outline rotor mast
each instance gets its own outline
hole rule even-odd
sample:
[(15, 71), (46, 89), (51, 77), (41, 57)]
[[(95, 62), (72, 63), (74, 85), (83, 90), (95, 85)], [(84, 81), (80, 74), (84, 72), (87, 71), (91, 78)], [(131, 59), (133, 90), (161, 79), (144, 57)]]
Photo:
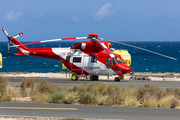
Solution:
[(97, 41), (95, 40), (99, 39), (99, 37), (98, 39), (99, 35), (94, 33), (90, 33), (88, 38), (92, 41)]

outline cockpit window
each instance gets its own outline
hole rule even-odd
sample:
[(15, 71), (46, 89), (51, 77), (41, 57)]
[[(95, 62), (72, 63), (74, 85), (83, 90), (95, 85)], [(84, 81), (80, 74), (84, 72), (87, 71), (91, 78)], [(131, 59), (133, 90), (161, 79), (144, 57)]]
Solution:
[(121, 59), (119, 58), (121, 57), (115, 57), (117, 62), (120, 63), (122, 63)]
[(123, 63), (126, 63), (122, 57), (120, 57)]
[(111, 65), (111, 63), (110, 58), (106, 58), (106, 64)]

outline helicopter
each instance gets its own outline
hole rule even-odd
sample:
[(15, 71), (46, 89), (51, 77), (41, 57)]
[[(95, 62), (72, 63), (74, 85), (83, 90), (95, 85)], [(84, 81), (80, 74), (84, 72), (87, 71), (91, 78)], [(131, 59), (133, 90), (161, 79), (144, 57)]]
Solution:
[[(18, 53), (14, 53), (14, 55), (39, 57), (57, 60), (62, 61), (62, 62), (66, 67), (66, 68), (72, 72), (71, 80), (76, 81), (77, 81), (79, 76), (81, 77), (85, 77), (90, 76), (90, 80), (95, 81), (95, 80), (99, 80), (99, 75), (115, 75), (119, 76), (114, 78), (114, 81), (119, 81), (124, 78), (124, 74), (132, 72), (132, 68), (127, 65), (119, 54), (115, 53), (113, 53), (114, 49), (110, 47), (113, 45), (109, 42), (114, 42), (120, 44), (139, 49), (159, 55), (165, 57), (175, 60), (177, 60), (177, 59), (158, 53), (142, 48), (124, 43), (119, 42), (105, 39), (101, 38), (99, 38), (99, 34), (93, 33), (88, 34), (88, 37), (81, 37), (65, 38), (46, 40), (35, 42), (27, 43), (23, 44), (16, 39), (18, 37), (23, 35), (23, 33), (22, 32), (11, 37), (10, 38), (7, 32), (3, 27), (2, 30), (7, 37), (9, 41), (8, 44), (8, 54), (10, 54), (10, 47), (14, 47), (17, 49)], [(26, 45), (49, 42), (67, 40), (72, 40), (75, 39), (89, 39), (89, 41), (87, 42), (80, 42), (74, 43), (74, 47), (62, 48), (28, 48), (24, 45)], [(12, 42), (14, 46), (10, 46), (10, 42)]]

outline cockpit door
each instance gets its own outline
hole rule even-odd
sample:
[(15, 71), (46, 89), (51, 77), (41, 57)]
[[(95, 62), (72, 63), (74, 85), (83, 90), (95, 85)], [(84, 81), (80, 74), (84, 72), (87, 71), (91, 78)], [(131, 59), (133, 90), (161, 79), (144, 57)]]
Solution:
[(84, 70), (90, 74), (91, 74), (95, 75), (101, 73), (99, 72), (100, 70), (100, 66), (97, 60), (97, 57), (99, 56), (91, 56), (85, 55), (84, 58)]

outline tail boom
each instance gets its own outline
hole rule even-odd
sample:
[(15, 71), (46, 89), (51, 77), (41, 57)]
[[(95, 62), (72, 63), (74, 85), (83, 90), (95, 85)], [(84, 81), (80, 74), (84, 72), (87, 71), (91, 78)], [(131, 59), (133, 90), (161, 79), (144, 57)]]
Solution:
[(29, 54), (28, 49), (28, 48), (23, 45), (22, 44), (22, 43), (17, 40), (18, 39), (12, 38), (9, 40), (12, 42), (16, 49), (17, 49), (18, 53), (15, 53), (15, 55), (28, 55)]

